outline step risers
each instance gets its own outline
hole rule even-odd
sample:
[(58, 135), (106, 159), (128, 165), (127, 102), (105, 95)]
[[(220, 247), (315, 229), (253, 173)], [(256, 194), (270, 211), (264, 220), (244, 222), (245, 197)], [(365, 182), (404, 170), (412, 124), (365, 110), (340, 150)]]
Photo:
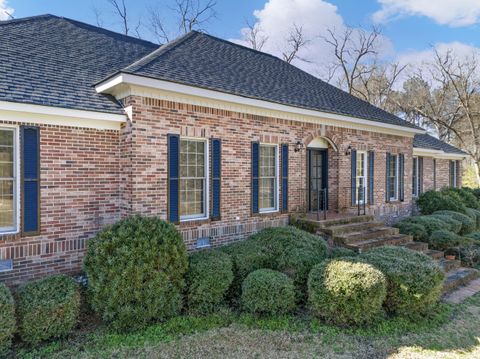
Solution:
[(318, 228), (325, 228), (340, 225), (350, 224), (352, 223), (369, 222), (374, 221), (374, 216), (368, 215), (365, 215), (361, 216), (354, 216), (346, 218), (332, 219), (323, 220), (319, 221), (312, 221), (315, 222), (318, 226)]
[(392, 235), (385, 237), (360, 242), (343, 244), (344, 247), (351, 249), (359, 253), (362, 253), (370, 249), (384, 246), (389, 245), (398, 245), (396, 246), (404, 245), (409, 243), (413, 240), (412, 236), (408, 235), (396, 234), (397, 235)]
[(371, 221), (369, 222), (362, 222), (345, 224), (332, 226), (321, 229), (321, 231), (329, 235), (336, 236), (350, 233), (355, 232), (359, 232), (373, 228), (378, 227), (382, 227), (385, 225), (380, 222)]
[(438, 260), (438, 263), (444, 272), (446, 273), (459, 268), (461, 267), (461, 261), (457, 260), (448, 260), (444, 258)]
[(342, 235), (334, 236), (333, 237), (334, 242), (340, 244), (350, 244), (358, 242), (365, 241), (373, 239), (378, 239), (392, 235), (396, 235), (400, 232), (397, 228), (387, 227), (375, 227), (368, 230), (363, 231), (359, 232), (353, 232), (346, 234)]
[(444, 253), (445, 252), (436, 250), (429, 249), (423, 252), (423, 253), (428, 256), (432, 258), (433, 259), (440, 259), (444, 258)]
[(472, 268), (465, 268), (461, 267), (450, 271), (446, 275), (446, 277), (444, 282), (443, 293), (448, 293), (461, 286), (467, 284), (473, 280), (480, 277), (480, 271)]
[(411, 250), (422, 252), (428, 250), (428, 244), (423, 242), (412, 242), (414, 241), (407, 243), (401, 245), (401, 246)]

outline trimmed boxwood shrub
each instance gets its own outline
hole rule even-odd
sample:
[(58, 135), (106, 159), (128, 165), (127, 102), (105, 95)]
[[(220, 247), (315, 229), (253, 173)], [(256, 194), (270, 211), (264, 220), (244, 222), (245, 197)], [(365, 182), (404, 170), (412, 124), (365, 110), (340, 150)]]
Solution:
[(451, 217), (456, 220), (461, 222), (462, 224), (462, 228), (459, 234), (467, 234), (472, 232), (475, 231), (476, 227), (476, 222), (471, 218), (465, 214), (447, 210), (441, 210), (443, 211), (439, 211), (435, 212), (435, 214), (446, 215)]
[(48, 339), (65, 336), (69, 334), (76, 325), (80, 309), (80, 295), (78, 285), (73, 278), (63, 275), (56, 275), (28, 283), (20, 287), (16, 293), (17, 301), (18, 329), (21, 339), (30, 344), (35, 344)]
[(436, 214), (432, 214), (431, 216), (441, 220), (441, 221), (445, 223), (445, 225), (446, 229), (457, 234), (462, 231), (462, 222), (459, 221), (448, 215)]
[(466, 207), (477, 209), (480, 209), (480, 203), (476, 196), (475, 196), (473, 192), (468, 189), (464, 188), (444, 188), (441, 192), (447, 195), (452, 196), (459, 199)]
[(466, 235), (466, 237), (472, 239), (480, 244), (480, 232), (472, 232), (474, 233), (470, 233)]
[(444, 221), (443, 221), (437, 217), (431, 215), (428, 215), (424, 216), (416, 216), (410, 217), (404, 220), (405, 222), (410, 223), (414, 223), (422, 225), (425, 229), (429, 235), (435, 231), (438, 230), (444, 229), (448, 229), (449, 228), (449, 224)]
[(90, 240), (84, 264), (89, 283), (88, 290), (92, 307), (100, 316), (116, 330), (132, 330), (144, 328), (150, 322), (163, 320), (178, 314), (182, 307), (182, 295), (185, 285), (184, 276), (188, 266), (188, 259), (185, 245), (180, 234), (173, 225), (157, 218), (149, 218), (134, 216), (107, 227)]
[(416, 223), (410, 222), (407, 220), (406, 220), (398, 222), (398, 223), (394, 225), (399, 229), (400, 234), (410, 235), (414, 237), (412, 238), (416, 241), (424, 242), (427, 241), (429, 236), (427, 231), (423, 225)]
[(425, 192), (421, 194), (417, 200), (418, 205), (422, 214), (426, 215), (431, 214), (437, 211), (442, 210), (450, 210), (458, 212), (465, 213), (466, 209), (465, 205), (461, 202), (460, 198), (456, 195), (447, 194), (444, 192), (431, 190)]
[(232, 260), (228, 254), (217, 250), (207, 250), (192, 253), (189, 257), (189, 267), (186, 278), (187, 284), (187, 303), (188, 311), (193, 314), (207, 314), (215, 311), (224, 302), (226, 294), (233, 280)]
[(361, 255), (362, 259), (371, 264), (381, 271), (385, 276), (387, 280), (387, 297), (384, 303), (384, 306), (388, 313), (395, 314), (415, 319), (418, 315), (427, 314), (438, 301), (440, 297), (443, 285), (444, 274), (438, 265), (429, 257), (424, 254), (400, 247), (387, 246), (373, 249)]
[(315, 266), (309, 274), (308, 285), (308, 294), (309, 302), (315, 314), (327, 321), (343, 325), (362, 325), (371, 323), (382, 316), (382, 304), (386, 297), (386, 280), (384, 275), (374, 267), (366, 263), (356, 262), (351, 258), (340, 258), (325, 261)]
[(329, 249), (328, 258), (334, 258), (349, 257), (353, 257), (357, 256), (357, 253), (354, 251), (347, 248), (341, 247), (334, 247)]
[(434, 232), (433, 232), (428, 241), (429, 245), (429, 248), (444, 251), (457, 246), (465, 242), (464, 238), (452, 232), (445, 230), (439, 230)]
[(0, 357), (6, 356), (10, 350), (12, 340), (16, 327), (15, 309), (14, 300), (9, 288), (2, 283), (0, 283)]
[(259, 269), (249, 274), (244, 281), (242, 285), (242, 294), (241, 298), (242, 308), (246, 311), (258, 315), (279, 315), (288, 313), (294, 309), (295, 305), (295, 290), (292, 279), (280, 272), (268, 269)]
[(467, 208), (467, 210), (466, 214), (475, 221), (476, 229), (479, 229), (480, 227), (480, 210), (472, 208)]

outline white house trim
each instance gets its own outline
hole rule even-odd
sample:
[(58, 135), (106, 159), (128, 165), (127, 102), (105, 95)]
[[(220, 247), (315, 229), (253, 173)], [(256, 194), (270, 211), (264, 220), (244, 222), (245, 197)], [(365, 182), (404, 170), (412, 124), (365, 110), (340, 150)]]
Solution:
[(120, 124), (126, 121), (127, 117), (126, 115), (106, 113), (92, 111), (69, 109), (57, 107), (28, 104), (14, 102), (0, 101), (0, 121), (40, 124), (58, 125), (80, 127), (107, 130), (116, 130), (120, 129)]
[(325, 112), (305, 109), (297, 107), (220, 92), (146, 77), (121, 73), (96, 85), (97, 92), (110, 94), (120, 99), (130, 95), (149, 97), (190, 104), (259, 115), (281, 118), (297, 121), (319, 123), (335, 126), (392, 134), (409, 137), (413, 137), (417, 133), (426, 133), (422, 130), (348, 116)]
[(447, 153), (441, 150), (428, 149), (422, 148), (415, 148), (417, 147), (413, 148), (413, 156), (426, 157), (430, 157), (438, 159), (442, 159), (461, 160), (462, 160), (469, 156), (464, 154)]

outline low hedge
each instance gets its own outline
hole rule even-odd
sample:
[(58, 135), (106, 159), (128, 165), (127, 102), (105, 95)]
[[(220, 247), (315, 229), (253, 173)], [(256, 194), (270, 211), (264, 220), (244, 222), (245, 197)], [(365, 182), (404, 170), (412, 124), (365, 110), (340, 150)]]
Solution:
[(380, 318), (383, 312), (382, 305), (386, 297), (386, 280), (384, 275), (378, 270), (369, 264), (357, 262), (351, 258), (339, 258), (325, 261), (315, 266), (309, 274), (308, 285), (308, 294), (309, 302), (315, 314), (328, 322), (332, 322), (343, 325), (360, 325), (369, 324)]
[(295, 288), (292, 280), (286, 275), (280, 272), (268, 269), (259, 269), (249, 274), (244, 281), (242, 285), (242, 294), (241, 298), (242, 308), (246, 311), (256, 315), (281, 315), (291, 312), (295, 306)]
[(203, 315), (213, 312), (221, 306), (225, 299), (226, 294), (233, 280), (233, 268), (231, 257), (226, 253), (216, 250), (207, 250), (192, 253), (189, 257), (189, 268), (186, 276), (187, 288), (187, 295), (186, 295), (188, 311), (192, 314), (199, 314)]
[(413, 236), (414, 241), (426, 242), (428, 239), (429, 235), (427, 231), (423, 225), (416, 223), (410, 222), (406, 220), (398, 222), (398, 223), (394, 225), (400, 230), (398, 231), (402, 234), (409, 235)]
[(471, 218), (467, 215), (465, 214), (447, 210), (443, 210), (439, 211), (436, 211), (434, 214), (446, 215), (451, 217), (456, 220), (462, 223), (462, 227), (459, 233), (460, 234), (467, 234), (475, 231), (476, 227), (476, 221)]
[(460, 200), (466, 207), (477, 209), (480, 209), (480, 202), (472, 191), (466, 188), (456, 188), (448, 187), (450, 188), (445, 188), (441, 190), (441, 192), (447, 195), (454, 196)]
[(330, 249), (328, 253), (328, 258), (333, 258), (354, 257), (358, 254), (354, 251), (347, 248), (341, 247), (334, 247)]
[(400, 247), (387, 246), (373, 249), (361, 255), (361, 258), (381, 271), (385, 276), (387, 280), (387, 295), (384, 306), (388, 313), (400, 315), (405, 317), (414, 318), (429, 312), (435, 304), (439, 301), (443, 285), (444, 274), (438, 265), (429, 257), (424, 254)]
[(94, 238), (90, 239), (84, 263), (85, 270), (88, 277), (88, 291), (91, 304), (96, 313), (115, 330), (124, 331), (142, 329), (151, 322), (164, 320), (178, 314), (182, 308), (185, 283), (184, 277), (188, 267), (188, 256), (182, 237), (174, 225), (154, 217), (133, 216), (120, 221), (100, 231)]
[(440, 191), (430, 190), (421, 194), (417, 200), (418, 205), (422, 214), (428, 215), (440, 210), (449, 210), (464, 213), (466, 212), (466, 207), (461, 200), (457, 194), (448, 193)]
[(35, 344), (48, 339), (59, 337), (63, 337), (69, 334), (77, 324), (80, 307), (80, 295), (77, 283), (70, 277), (63, 275), (57, 275), (25, 284), (19, 288), (16, 294), (17, 300), (18, 329), (21, 339), (30, 344)]
[(430, 216), (441, 220), (444, 224), (445, 222), (445, 229), (452, 232), (457, 234), (461, 232), (462, 228), (462, 222), (459, 221), (448, 215), (440, 214), (433, 214)]
[(2, 283), (0, 283), (0, 357), (6, 357), (10, 350), (12, 339), (15, 332), (16, 327), (15, 306), (13, 297), (8, 287), (7, 287)]
[(437, 217), (432, 215), (413, 216), (403, 220), (408, 223), (415, 223), (420, 225), (424, 227), (428, 234), (429, 235), (437, 230), (443, 230), (449, 228), (449, 224)]
[(452, 232), (445, 230), (439, 230), (434, 232), (433, 232), (428, 241), (430, 249), (445, 251), (452, 248), (460, 245), (466, 242), (464, 238)]

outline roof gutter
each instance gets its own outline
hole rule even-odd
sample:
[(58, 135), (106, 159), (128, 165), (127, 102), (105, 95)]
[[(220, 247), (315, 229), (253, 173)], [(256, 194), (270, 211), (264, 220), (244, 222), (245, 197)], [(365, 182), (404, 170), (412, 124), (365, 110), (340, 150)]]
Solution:
[(106, 93), (115, 96), (119, 95), (122, 91), (118, 91), (120, 85), (135, 86), (176, 93), (217, 101), (226, 102), (268, 110), (277, 111), (297, 115), (327, 119), (346, 123), (376, 127), (389, 130), (399, 131), (412, 136), (415, 134), (425, 134), (425, 130), (395, 125), (349, 116), (320, 111), (312, 110), (261, 100), (226, 93), (162, 80), (125, 73), (119, 73), (99, 83), (95, 86), (97, 93)]
[(439, 159), (443, 159), (462, 160), (470, 156), (467, 154), (449, 153), (442, 150), (431, 149), (415, 147), (413, 149), (413, 155), (416, 156), (431, 157)]

